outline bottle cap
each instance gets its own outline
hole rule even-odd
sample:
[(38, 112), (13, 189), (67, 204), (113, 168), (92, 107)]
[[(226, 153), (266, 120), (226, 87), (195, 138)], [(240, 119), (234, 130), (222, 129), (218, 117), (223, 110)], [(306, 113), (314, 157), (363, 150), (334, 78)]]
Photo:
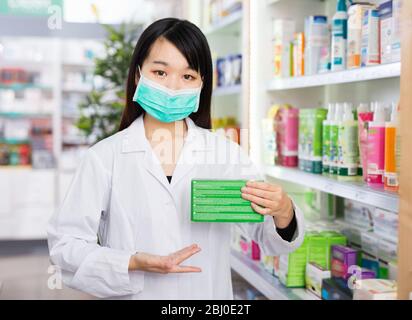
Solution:
[(375, 108), (373, 122), (385, 122), (386, 120), (386, 113), (384, 105), (378, 102), (375, 104)]
[(344, 109), (344, 105), (342, 103), (338, 103), (336, 104), (335, 117), (335, 121), (339, 121), (343, 120)]
[(335, 115), (335, 104), (331, 103), (329, 103), (328, 106), (327, 120), (330, 121), (334, 119)]
[(349, 121), (354, 120), (353, 108), (353, 104), (351, 103), (345, 103), (344, 106), (344, 113), (343, 120), (345, 121)]
[(338, 0), (337, 3), (337, 11), (345, 11), (346, 13), (347, 9), (346, 0)]
[(359, 113), (365, 113), (370, 112), (369, 104), (367, 103), (360, 103), (358, 108), (357, 111)]
[(397, 122), (398, 120), (398, 112), (397, 105), (396, 103), (392, 103), (391, 111), (391, 115), (390, 120), (392, 122)]

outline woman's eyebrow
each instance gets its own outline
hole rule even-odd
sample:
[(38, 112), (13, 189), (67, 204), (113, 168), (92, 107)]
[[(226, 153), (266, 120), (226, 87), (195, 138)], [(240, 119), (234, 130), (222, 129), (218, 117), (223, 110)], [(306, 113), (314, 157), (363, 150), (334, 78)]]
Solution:
[(160, 64), (165, 66), (169, 66), (169, 64), (168, 63), (164, 61), (157, 60), (152, 62), (154, 64)]
[[(168, 67), (169, 65), (170, 64), (164, 61), (159, 60), (155, 60), (155, 61), (150, 62), (153, 64), (158, 64)], [(197, 71), (191, 67), (189, 66), (188, 66), (184, 69), (187, 70), (192, 70), (190, 71), (199, 72)]]

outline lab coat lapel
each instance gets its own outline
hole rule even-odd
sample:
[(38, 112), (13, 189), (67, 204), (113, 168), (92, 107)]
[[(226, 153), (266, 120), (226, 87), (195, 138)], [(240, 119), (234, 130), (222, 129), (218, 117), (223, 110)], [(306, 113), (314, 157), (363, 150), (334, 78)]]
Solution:
[(146, 138), (144, 129), (143, 116), (139, 116), (130, 126), (127, 131), (123, 140), (122, 151), (124, 153), (137, 152), (142, 153), (142, 164), (145, 170), (147, 170), (170, 194), (172, 196), (169, 183), (165, 174), (162, 169), (161, 163), (151, 149), (150, 144)]
[(173, 188), (182, 178), (188, 174), (199, 164), (203, 163), (206, 158), (206, 152), (210, 152), (206, 139), (208, 137), (200, 131), (203, 129), (198, 128), (191, 118), (186, 118), (186, 122), (188, 129), (188, 133), (182, 151), (175, 168), (173, 175), (171, 186)]

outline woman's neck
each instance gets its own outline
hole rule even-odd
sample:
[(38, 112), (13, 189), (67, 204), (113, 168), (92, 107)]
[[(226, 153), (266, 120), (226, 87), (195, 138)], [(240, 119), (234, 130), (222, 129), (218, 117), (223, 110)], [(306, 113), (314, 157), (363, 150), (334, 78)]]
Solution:
[(144, 121), (145, 134), (147, 139), (151, 141), (153, 136), (156, 135), (156, 130), (162, 130), (158, 134), (164, 137), (164, 129), (171, 133), (170, 134), (171, 139), (175, 140), (175, 138), (179, 138), (185, 137), (188, 129), (187, 126), (186, 121), (184, 120), (168, 123), (162, 122), (153, 117), (146, 113), (145, 112), (143, 121)]

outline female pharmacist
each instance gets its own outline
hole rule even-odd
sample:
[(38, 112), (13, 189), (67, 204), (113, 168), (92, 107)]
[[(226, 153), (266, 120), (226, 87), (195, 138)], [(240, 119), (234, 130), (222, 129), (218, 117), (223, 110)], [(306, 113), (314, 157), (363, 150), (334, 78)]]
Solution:
[(210, 131), (211, 122), (212, 66), (211, 54), (206, 38), (198, 28), (190, 22), (169, 18), (152, 23), (141, 35), (134, 50), (127, 82), (127, 101), (122, 117), (119, 132), (89, 148), (77, 170), (63, 203), (51, 220), (48, 229), (48, 239), (51, 261), (61, 269), (64, 283), (71, 287), (101, 298), (140, 299), (233, 299), (230, 264), (230, 223), (191, 223), (191, 179), (245, 179), (249, 182), (241, 191), (242, 198), (250, 200), (254, 210), (264, 216), (263, 223), (239, 223), (240, 228), (259, 244), (266, 254), (275, 256), (293, 251), (302, 243), (304, 232), (302, 212), (279, 186), (251, 180), (264, 180), (239, 145)]

